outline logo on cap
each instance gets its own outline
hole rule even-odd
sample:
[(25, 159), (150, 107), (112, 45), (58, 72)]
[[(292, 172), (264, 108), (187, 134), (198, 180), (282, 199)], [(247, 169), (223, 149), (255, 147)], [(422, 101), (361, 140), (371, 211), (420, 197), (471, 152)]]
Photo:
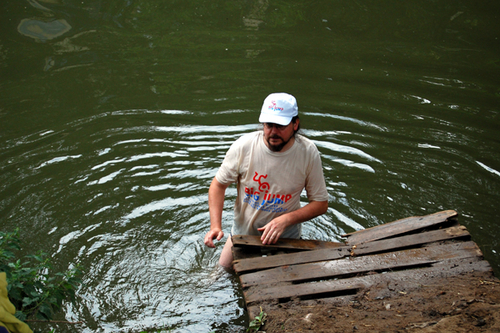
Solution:
[(272, 102), (271, 100), (271, 104), (268, 108), (269, 110), (276, 111), (282, 111), (285, 109), (282, 107), (278, 107), (276, 103), (277, 102), (273, 100)]

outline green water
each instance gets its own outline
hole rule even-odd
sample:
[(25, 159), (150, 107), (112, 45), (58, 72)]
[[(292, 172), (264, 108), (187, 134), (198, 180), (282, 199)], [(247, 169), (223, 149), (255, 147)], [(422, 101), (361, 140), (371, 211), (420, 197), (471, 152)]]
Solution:
[[(85, 267), (84, 285), (78, 291), (75, 304), (65, 304), (62, 320), (83, 321), (83, 325), (57, 325), (57, 332), (132, 332), (169, 327), (181, 332), (243, 332), (248, 322), (236, 278), (215, 268), (221, 248), (206, 249), (202, 239), (209, 226), (207, 189), (230, 144), (244, 133), (255, 129), (262, 100), (271, 92), (285, 91), (297, 96), (303, 132), (315, 141), (321, 152), (330, 199), (328, 213), (304, 225), (304, 237), (341, 242), (344, 233), (407, 217), (454, 208), (498, 276), (500, 272), (499, 242), (500, 142), (498, 135), (500, 107), (500, 3), (492, 1), (265, 1), (143, 1), (3, 0), (0, 9), (0, 229), (7, 232), (19, 226), (26, 253), (41, 250), (51, 254), (57, 268), (64, 269), (76, 262)], [(224, 228), (228, 236), (236, 191), (231, 187), (225, 207)]]

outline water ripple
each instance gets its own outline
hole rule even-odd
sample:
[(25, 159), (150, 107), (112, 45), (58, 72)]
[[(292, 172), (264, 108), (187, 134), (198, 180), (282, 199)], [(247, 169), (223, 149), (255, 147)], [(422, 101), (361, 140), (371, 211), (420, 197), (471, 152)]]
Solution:
[[(86, 268), (85, 283), (77, 292), (77, 305), (66, 304), (66, 320), (78, 321), (85, 317), (86, 325), (82, 332), (114, 332), (136, 330), (139, 325), (156, 329), (163, 318), (168, 318), (166, 325), (188, 332), (210, 331), (214, 321), (244, 322), (240, 291), (236, 282), (216, 269), (221, 246), (210, 250), (203, 245), (203, 237), (209, 226), (207, 195), (208, 188), (231, 143), (243, 134), (259, 127), (254, 124), (242, 124), (239, 111), (218, 112), (229, 119), (226, 125), (207, 125), (208, 114), (174, 110), (126, 110), (103, 113), (72, 121), (57, 128), (46, 128), (36, 133), (7, 140), (0, 149), (4, 159), (0, 160), (0, 189), (10, 195), (0, 203), (6, 225), (13, 226), (26, 219), (31, 222), (30, 232), (44, 236), (43, 244), (35, 239), (32, 245), (52, 253), (62, 262), (77, 262)], [(419, 111), (408, 114), (398, 113), (396, 119), (382, 111), (371, 111), (371, 117), (347, 117), (336, 114), (304, 113), (304, 122), (318, 122), (314, 129), (304, 129), (304, 134), (318, 146), (321, 154), (329, 196), (329, 208), (326, 214), (304, 223), (304, 238), (341, 242), (343, 234), (415, 214), (415, 206), (425, 212), (442, 205), (444, 209), (464, 201), (465, 193), (474, 192), (484, 182), (495, 196), (494, 178), (500, 174), (485, 149), (484, 158), (475, 158), (473, 151), (476, 143), (474, 123), (464, 129), (453, 120)], [(233, 186), (226, 191), (226, 202), (222, 223), (227, 237), (233, 218), (233, 206), (238, 190)], [(493, 177), (483, 178), (471, 172), (474, 168), (488, 171)], [(412, 104), (425, 94), (411, 93)], [(400, 124), (412, 120), (412, 128)]]
[(333, 153), (338, 153), (354, 155), (365, 159), (379, 163), (383, 163), (377, 159), (357, 148), (349, 146), (338, 144), (331, 142), (322, 141), (316, 140), (312, 140), (318, 147), (327, 149)]

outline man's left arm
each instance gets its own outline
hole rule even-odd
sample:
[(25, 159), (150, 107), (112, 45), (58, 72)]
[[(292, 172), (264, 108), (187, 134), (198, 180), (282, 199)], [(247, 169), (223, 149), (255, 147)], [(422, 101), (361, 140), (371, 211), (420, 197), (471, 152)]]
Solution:
[(308, 204), (293, 212), (287, 213), (275, 218), (264, 226), (257, 230), (262, 232), (261, 240), (263, 244), (275, 244), (288, 226), (304, 222), (323, 214), (328, 210), (328, 201), (310, 201)]

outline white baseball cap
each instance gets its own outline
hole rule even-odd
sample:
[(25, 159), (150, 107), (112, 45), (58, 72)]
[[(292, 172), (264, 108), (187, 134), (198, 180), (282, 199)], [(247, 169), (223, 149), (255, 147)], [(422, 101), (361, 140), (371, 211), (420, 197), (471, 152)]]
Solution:
[(298, 108), (297, 103), (295, 97), (289, 94), (285, 93), (273, 93), (266, 97), (264, 101), (259, 119), (259, 122), (264, 123), (273, 123), (281, 125), (288, 125), (291, 121), (293, 117), (298, 115)]

